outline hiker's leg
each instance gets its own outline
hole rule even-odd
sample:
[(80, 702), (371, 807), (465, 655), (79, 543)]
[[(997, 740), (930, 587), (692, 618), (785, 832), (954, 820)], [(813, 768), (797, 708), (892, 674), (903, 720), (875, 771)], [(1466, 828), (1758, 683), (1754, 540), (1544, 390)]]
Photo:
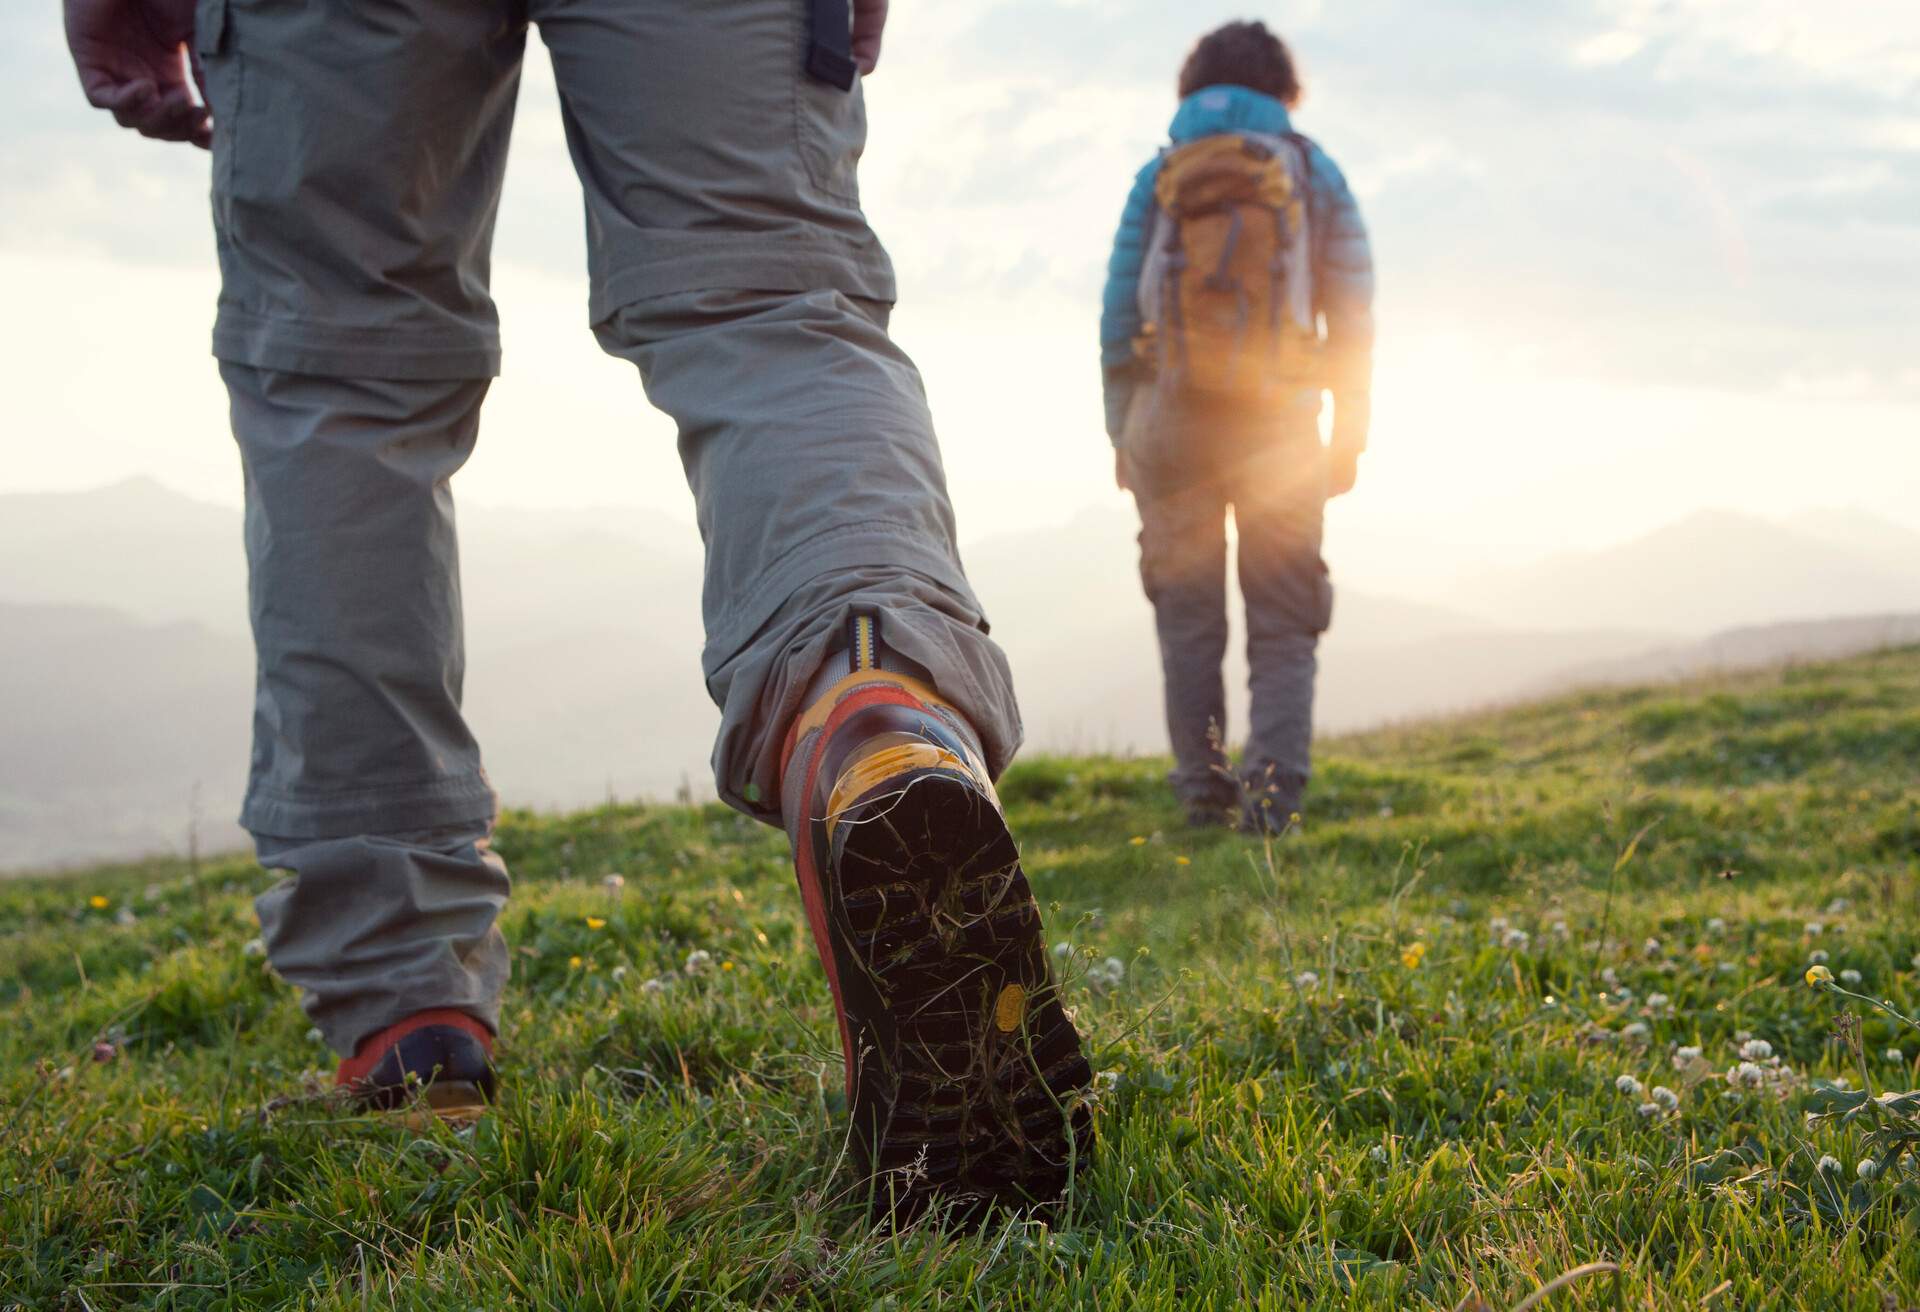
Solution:
[(593, 324), (604, 349), (638, 365), (652, 402), (673, 416), (706, 547), (704, 675), (724, 715), (713, 763), (721, 796), (762, 819), (778, 819), (781, 742), (826, 654), (843, 645), (848, 614), (858, 606), (880, 610), (886, 644), (926, 670), (937, 689), (966, 715), (996, 773), (1017, 748), (1021, 730), (1006, 665), (960, 567), (942, 465), (918, 372), (886, 333), (892, 267), (854, 200), (854, 164), (865, 136), (861, 96), (807, 75), (806, 6), (791, 0), (725, 0), (695, 7), (663, 0), (580, 0), (533, 6), (552, 56), (593, 234)]
[(1143, 464), (1135, 466), (1135, 493), (1140, 515), (1140, 572), (1146, 594), (1153, 607), (1163, 670), (1166, 722), (1176, 764), (1168, 780), (1182, 801), (1193, 807), (1228, 805), (1237, 800), (1224, 749), (1227, 713), (1222, 668), (1227, 642), (1225, 496), (1216, 483)]
[(460, 710), (464, 656), (453, 506), (448, 480), (472, 449), (487, 380), (346, 380), (222, 364), (244, 465), (251, 610), (258, 662), (253, 762), (241, 823), (255, 835), (261, 863), (291, 875), (256, 901), (271, 961), (284, 977), (304, 990), (303, 1005), (335, 1049), (349, 1055), (359, 1039), (420, 1010), (453, 1006), (494, 1027), (508, 958), (494, 921), (509, 889), (504, 865), (485, 846), (496, 804)]
[(254, 759), (241, 821), (256, 837), (261, 861), (291, 876), (257, 900), (269, 955), (336, 1051), (420, 1010), (457, 1007), (493, 1027), (509, 962), (494, 921), (508, 891), (504, 866), (485, 846), (495, 803), (459, 708), (463, 667), (460, 597), (450, 478), (470, 453), (498, 347), (486, 266), (524, 35), (500, 6), (463, 0), (388, 0), (378, 17), (335, 6), (223, 5), (197, 35), (215, 118), (214, 209), (223, 280), (215, 339), (245, 472), (251, 610), (258, 657)]
[(1251, 699), (1250, 732), (1242, 770), (1254, 798), (1265, 795), (1275, 810), (1296, 808), (1309, 775), (1317, 641), (1330, 622), (1333, 594), (1321, 549), (1326, 467), (1317, 433), (1306, 433), (1268, 445), (1237, 477), (1234, 510), (1238, 531), (1239, 575), (1246, 608)]

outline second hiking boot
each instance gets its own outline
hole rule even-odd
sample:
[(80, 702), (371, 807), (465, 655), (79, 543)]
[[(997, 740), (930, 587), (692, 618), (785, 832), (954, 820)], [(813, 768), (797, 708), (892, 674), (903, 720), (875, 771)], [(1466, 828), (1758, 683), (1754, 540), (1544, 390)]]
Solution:
[(1092, 1074), (1049, 972), (1041, 920), (1004, 817), (968, 723), (920, 680), (884, 668), (876, 617), (855, 616), (846, 674), (801, 715), (788, 737), (782, 799), (801, 891), (838, 1012), (856, 1149), (870, 1178), (875, 1214), (902, 1221), (939, 1202), (970, 1218), (996, 1204), (1012, 1208), (1058, 1200), (1092, 1147), (1091, 1115), (1082, 1098)]
[(492, 1035), (483, 1024), (462, 1012), (451, 1010), (422, 1011), (359, 1042), (354, 1055), (340, 1062), (335, 1083), (348, 1090), (356, 1102), (373, 1109), (415, 1112), (457, 1123), (473, 1120), (484, 1114), (497, 1085), (491, 1058)]

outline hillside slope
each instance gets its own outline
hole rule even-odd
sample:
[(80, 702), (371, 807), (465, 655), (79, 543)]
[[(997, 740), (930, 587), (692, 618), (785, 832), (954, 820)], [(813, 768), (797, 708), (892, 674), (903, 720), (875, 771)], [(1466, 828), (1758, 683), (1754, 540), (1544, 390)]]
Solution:
[(508, 1093), (494, 1117), (463, 1135), (348, 1114), (324, 1095), (327, 1065), (290, 993), (252, 952), (247, 895), (268, 881), (246, 863), (151, 863), (0, 886), (0, 1308), (513, 1307), (1508, 1308), (1581, 1263), (1617, 1263), (1552, 1296), (1551, 1307), (1904, 1308), (1920, 1303), (1920, 1123), (1886, 1101), (1843, 1123), (1806, 1117), (1917, 1084), (1920, 1033), (1879, 1009), (1801, 983), (1811, 959), (1912, 1017), (1920, 1007), (1920, 648), (1852, 660), (1656, 690), (1623, 688), (1328, 743), (1302, 834), (1274, 845), (1180, 828), (1154, 760), (1039, 759), (1015, 768), (1003, 789), (1099, 1071), (1098, 1148), (1064, 1214), (970, 1234), (869, 1232), (844, 1168), (834, 1033), (779, 836), (715, 807), (614, 807), (563, 817), (512, 814), (498, 836), (519, 883), (504, 925), (516, 951), (502, 1046)]

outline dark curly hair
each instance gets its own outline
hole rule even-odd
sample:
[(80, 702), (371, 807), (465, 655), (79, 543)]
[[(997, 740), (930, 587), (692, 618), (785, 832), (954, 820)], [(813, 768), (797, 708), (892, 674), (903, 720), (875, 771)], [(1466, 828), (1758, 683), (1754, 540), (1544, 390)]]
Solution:
[(1179, 97), (1183, 99), (1206, 86), (1237, 85), (1271, 96), (1291, 108), (1301, 99), (1302, 89), (1289, 47), (1260, 21), (1232, 21), (1201, 37), (1184, 62), (1178, 80)]

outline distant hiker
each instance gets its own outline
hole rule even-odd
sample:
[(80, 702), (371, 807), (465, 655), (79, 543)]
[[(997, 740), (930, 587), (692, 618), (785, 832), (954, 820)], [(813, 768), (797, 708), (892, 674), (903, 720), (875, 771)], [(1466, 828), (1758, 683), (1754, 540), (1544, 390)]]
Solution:
[[(856, 199), (866, 120), (860, 78), (878, 59), (886, 0), (388, 0), (376, 6), (212, 0), (66, 0), (67, 31), (88, 99), (149, 136), (212, 146), (212, 205), (223, 281), (213, 337), (242, 459), (258, 684), (251, 777), (242, 815), (263, 864), (289, 876), (257, 900), (268, 953), (342, 1061), (338, 1079), (372, 1102), (392, 1104), (421, 1082), (433, 1104), (473, 1112), (495, 1089), (492, 1049), (511, 957), (496, 924), (510, 881), (489, 840), (497, 804), (462, 713), (462, 605), (450, 478), (469, 456), (500, 351), (488, 258), (530, 21), (552, 55), (567, 141), (586, 195), (593, 329), (603, 349), (638, 366), (650, 400), (673, 416), (706, 550), (704, 680), (724, 715), (712, 761), (721, 797), (789, 835), (805, 907), (839, 1017), (857, 1145), (901, 1206), (1057, 1197), (1088, 1135), (1087, 1064), (1050, 979), (1040, 919), (993, 790), (1022, 733), (1008, 668), (962, 570), (941, 460), (918, 372), (887, 334), (894, 274)], [(193, 97), (184, 50), (204, 80), (205, 108)]]
[[(1116, 447), (1116, 481), (1135, 495), (1141, 519), (1141, 575), (1156, 618), (1175, 767), (1169, 779), (1195, 824), (1245, 823), (1267, 832), (1284, 828), (1308, 781), (1316, 641), (1331, 620), (1332, 590), (1320, 552), (1324, 501), (1352, 489), (1369, 424), (1373, 275), (1369, 243), (1354, 199), (1332, 158), (1291, 126), (1301, 88), (1288, 47), (1259, 22), (1234, 22), (1200, 39), (1180, 72), (1170, 145), (1138, 173), (1126, 203), (1109, 264), (1100, 330), (1108, 432)], [(1245, 601), (1252, 708), (1246, 754), (1237, 774), (1229, 763), (1222, 665), (1228, 636), (1225, 519), (1231, 509), (1238, 530), (1238, 575)], [(1334, 397), (1332, 446), (1323, 445), (1318, 426), (1323, 390)]]

